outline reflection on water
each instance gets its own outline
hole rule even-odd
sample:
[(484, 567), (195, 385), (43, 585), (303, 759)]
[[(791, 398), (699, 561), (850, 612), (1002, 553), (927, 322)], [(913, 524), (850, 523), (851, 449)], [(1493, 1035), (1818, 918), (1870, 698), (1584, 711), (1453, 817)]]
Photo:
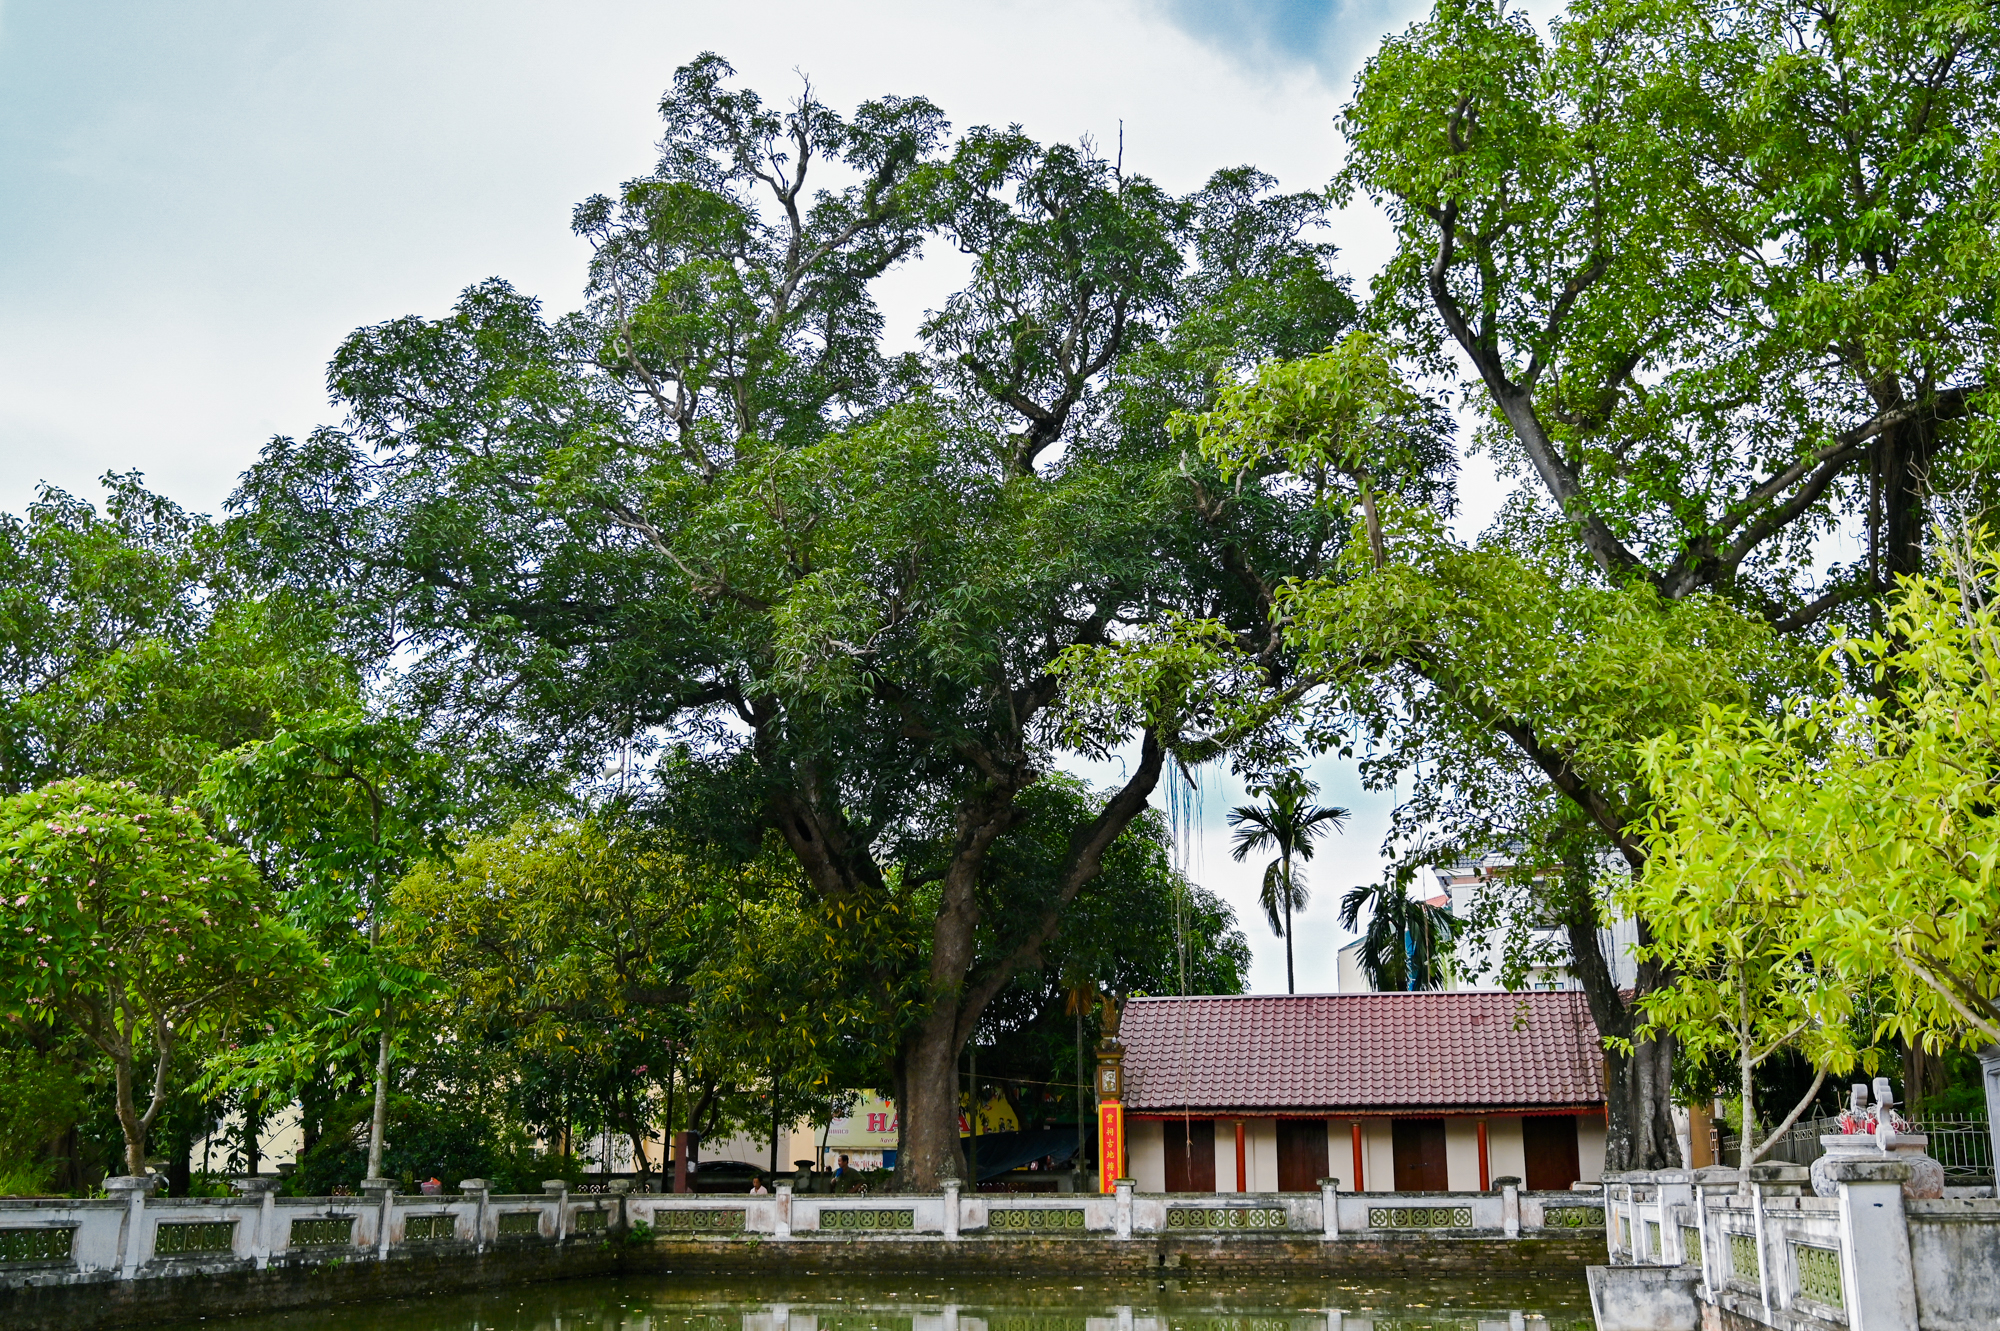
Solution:
[(230, 1331), (1591, 1331), (1587, 1291), (1581, 1282), (1465, 1280), (1447, 1283), (1310, 1279), (1291, 1281), (1156, 1279), (884, 1277), (876, 1280), (789, 1275), (727, 1279), (668, 1275), (532, 1285), (508, 1290), (229, 1319)]

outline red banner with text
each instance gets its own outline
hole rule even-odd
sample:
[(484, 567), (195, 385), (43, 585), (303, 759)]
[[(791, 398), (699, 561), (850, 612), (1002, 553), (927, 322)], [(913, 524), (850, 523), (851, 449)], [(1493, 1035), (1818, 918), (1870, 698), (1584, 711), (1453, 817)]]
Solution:
[(1115, 1101), (1105, 1101), (1098, 1106), (1099, 1126), (1098, 1156), (1101, 1193), (1113, 1192), (1115, 1180), (1125, 1176), (1126, 1164), (1124, 1127), (1122, 1103)]

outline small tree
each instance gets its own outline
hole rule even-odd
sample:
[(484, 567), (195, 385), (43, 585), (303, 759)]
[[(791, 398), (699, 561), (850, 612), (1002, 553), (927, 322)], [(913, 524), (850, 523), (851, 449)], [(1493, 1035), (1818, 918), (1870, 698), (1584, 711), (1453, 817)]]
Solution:
[(1344, 929), (1357, 930), (1362, 910), (1369, 909), (1369, 923), (1361, 932), (1358, 962), (1372, 987), (1380, 991), (1442, 990), (1450, 975), (1455, 947), (1461, 933), (1461, 922), (1450, 909), (1411, 897), (1407, 875), (1392, 870), (1382, 882), (1355, 886), (1342, 897), (1339, 920)]
[(268, 1079), (273, 1067), (326, 1052), (355, 1053), (370, 1036), (375, 1046), (374, 1104), (367, 1169), (373, 1178), (381, 1166), (399, 1009), (415, 1006), (428, 977), (398, 962), (380, 943), (392, 887), (403, 874), (426, 858), (444, 854), (448, 796), (439, 760), (419, 747), (410, 724), (347, 707), (291, 718), (273, 738), (246, 745), (214, 761), (203, 775), (203, 795), (290, 886), (292, 914), (322, 937), (332, 956), (330, 993), (322, 1021), (249, 1054), (247, 1080)]
[(1286, 946), (1288, 992), (1295, 992), (1293, 952), (1293, 915), (1306, 907), (1310, 895), (1296, 862), (1311, 859), (1316, 839), (1329, 830), (1339, 830), (1350, 814), (1345, 808), (1312, 804), (1315, 787), (1296, 771), (1288, 771), (1255, 792), (1264, 796), (1263, 804), (1235, 807), (1226, 817), (1235, 830), (1232, 858), (1241, 863), (1252, 853), (1273, 847), (1278, 856), (1266, 866), (1260, 891), (1260, 904), (1275, 934), (1283, 938)]
[[(199, 1029), (264, 1010), (281, 1001), (316, 964), (307, 938), (284, 922), (272, 896), (245, 857), (210, 838), (196, 814), (123, 785), (84, 778), (62, 781), (0, 803), (0, 1003), (16, 1021), (69, 1021), (113, 1062), (128, 1173), (144, 1174), (148, 1134), (169, 1097), (169, 1072), (177, 1048)], [(137, 1078), (149, 1069), (151, 1083), (142, 1109)]]
[(1843, 662), (1853, 678), (1835, 678), (1829, 697), (1801, 700), (1777, 719), (1754, 717), (1739, 708), (1713, 709), (1686, 732), (1657, 739), (1644, 750), (1657, 805), (1650, 840), (1654, 859), (1670, 865), (1660, 885), (1645, 888), (1644, 910), (1668, 912), (1676, 950), (1723, 966), (1714, 999), (1769, 1015), (1740, 1024), (1779, 1034), (1827, 1028), (1835, 1014), (1825, 1009), (1872, 981), (1884, 984), (1894, 1001), (1875, 1033), (1935, 1048), (2000, 1041), (2000, 687), (2000, 605), (1993, 600), (2000, 560), (1982, 536), (1942, 541), (1948, 576), (1907, 578), (1887, 608), (1887, 635), (1840, 639), (1826, 655), (1828, 671)]
[[(1690, 1059), (1719, 1054), (1734, 1063), (1739, 1087), (1741, 1164), (1746, 1167), (1764, 1155), (1815, 1100), (1829, 1075), (1847, 1072), (1859, 1058), (1852, 1037), (1855, 985), (1830, 970), (1813, 946), (1821, 913), (1830, 907), (1828, 877), (1796, 834), (1811, 823), (1798, 817), (1811, 801), (1810, 783), (1798, 781), (1804, 746), (1785, 743), (1792, 727), (1718, 712), (1693, 735), (1663, 737), (1646, 746), (1647, 766), (1658, 793), (1649, 873), (1630, 879), (1621, 904), (1651, 923), (1652, 940), (1640, 954), (1658, 963), (1672, 982), (1639, 1000), (1649, 1022), (1670, 1030)], [(1754, 1137), (1754, 1078), (1757, 1067), (1786, 1047), (1800, 1050), (1817, 1070), (1809, 1089), (1760, 1145)]]

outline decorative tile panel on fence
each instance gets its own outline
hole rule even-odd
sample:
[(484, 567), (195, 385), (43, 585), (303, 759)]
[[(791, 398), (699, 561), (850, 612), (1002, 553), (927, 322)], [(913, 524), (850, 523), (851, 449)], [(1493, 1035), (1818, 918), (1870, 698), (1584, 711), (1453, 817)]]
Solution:
[(1701, 1232), (1697, 1227), (1682, 1225), (1680, 1229), (1684, 1258), (1687, 1263), (1697, 1265), (1702, 1263)]
[(51, 1262), (71, 1260), (75, 1230), (73, 1226), (39, 1226), (19, 1228), (0, 1228), (0, 1263)]
[(1440, 1207), (1371, 1207), (1368, 1212), (1370, 1228), (1385, 1229), (1416, 1229), (1469, 1228), (1472, 1224), (1472, 1209), (1468, 1206), (1444, 1206)]
[(1661, 1239), (1661, 1229), (1658, 1223), (1650, 1220), (1645, 1223), (1644, 1229), (1646, 1246), (1640, 1255), (1643, 1259), (1652, 1260), (1662, 1259), (1664, 1255)]
[(894, 1230), (909, 1231), (914, 1229), (914, 1209), (826, 1209), (819, 1212), (819, 1229), (824, 1230)]
[(1760, 1262), (1757, 1243), (1753, 1235), (1732, 1232), (1729, 1236), (1730, 1274), (1750, 1285), (1757, 1285), (1760, 1278)]
[(289, 1231), (289, 1247), (316, 1247), (350, 1245), (354, 1242), (355, 1216), (341, 1216), (337, 1217), (293, 1219)]
[(450, 1241), (457, 1237), (455, 1218), (449, 1214), (408, 1215), (404, 1222), (404, 1242), (409, 1243), (426, 1243)]
[(1605, 1209), (1600, 1206), (1545, 1206), (1543, 1210), (1543, 1228), (1571, 1228), (1602, 1227), (1605, 1222)]
[(1167, 1226), (1168, 1230), (1207, 1229), (1288, 1229), (1289, 1215), (1283, 1208), (1170, 1207), (1167, 1212)]
[(653, 1227), (658, 1231), (676, 1233), (741, 1233), (746, 1227), (746, 1211), (742, 1209), (670, 1209), (660, 1208), (653, 1212)]
[(1018, 1208), (993, 1208), (989, 1211), (988, 1228), (992, 1230), (1015, 1232), (1075, 1231), (1080, 1232), (1085, 1229), (1085, 1211), (1081, 1208), (1066, 1208), (1054, 1209)]
[(601, 1210), (577, 1211), (573, 1218), (573, 1232), (580, 1234), (605, 1232), (608, 1226), (608, 1212)]
[(1798, 1277), (1799, 1292), (1809, 1299), (1836, 1308), (1844, 1307), (1840, 1255), (1837, 1249), (1794, 1242), (1792, 1250)]
[(226, 1252), (232, 1250), (236, 1221), (160, 1223), (156, 1228), (154, 1250), (156, 1255), (166, 1256), (195, 1253)]
[(541, 1236), (541, 1212), (534, 1210), (519, 1210), (500, 1213), (497, 1219), (497, 1233), (500, 1238), (533, 1238)]

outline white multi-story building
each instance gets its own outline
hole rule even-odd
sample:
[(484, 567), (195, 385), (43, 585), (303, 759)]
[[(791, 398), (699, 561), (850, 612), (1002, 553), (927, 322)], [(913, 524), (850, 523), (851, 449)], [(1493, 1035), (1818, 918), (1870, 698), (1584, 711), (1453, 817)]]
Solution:
[[(1411, 889), (1412, 896), (1431, 906), (1448, 907), (1461, 921), (1477, 919), (1500, 879), (1516, 868), (1512, 857), (1498, 853), (1425, 870)], [(1478, 933), (1468, 932), (1459, 943), (1454, 971), (1445, 988), (1450, 991), (1501, 991), (1508, 937), (1506, 925)], [(1527, 927), (1524, 940), (1530, 956), (1539, 959), (1528, 967), (1519, 988), (1543, 991), (1563, 991), (1581, 988), (1568, 966), (1569, 947), (1564, 929)], [(1599, 943), (1617, 986), (1628, 989), (1636, 979), (1636, 964), (1630, 952), (1637, 943), (1637, 932), (1632, 920), (1619, 915), (1609, 928), (1598, 929)], [(1339, 992), (1367, 992), (1371, 988), (1360, 964), (1360, 940), (1346, 943), (1338, 953), (1337, 982)], [(1620, 872), (1620, 866), (1607, 860), (1606, 871)]]

